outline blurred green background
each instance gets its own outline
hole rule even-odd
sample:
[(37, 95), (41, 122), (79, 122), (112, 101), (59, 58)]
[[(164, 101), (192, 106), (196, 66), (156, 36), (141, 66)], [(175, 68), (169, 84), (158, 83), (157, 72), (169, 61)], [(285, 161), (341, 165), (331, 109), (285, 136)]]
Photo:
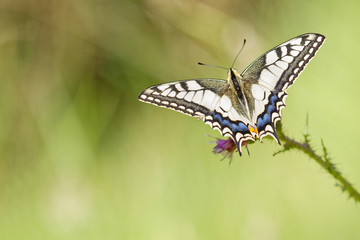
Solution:
[(168, 110), (139, 102), (136, 97), (145, 88), (154, 84), (192, 78), (226, 78), (226, 70), (197, 66), (197, 61), (229, 67), (246, 37), (247, 43), (235, 65), (240, 72), (263, 52), (286, 40), (306, 32), (319, 32), (327, 37), (326, 42), (289, 92), (287, 108), (283, 110), (283, 126), (289, 135), (299, 139), (304, 132), (306, 115), (309, 114), (309, 129), (316, 149), (321, 150), (320, 139), (322, 138), (340, 170), (356, 187), (360, 189), (359, 126), (360, 109), (359, 104), (360, 71), (358, 56), (360, 52), (359, 1), (312, 0), (298, 1), (291, 0), (261, 1), (210, 0), (196, 1), (136, 0), (20, 1), (2, 0), (0, 6), (0, 239), (300, 239), (359, 239), (360, 208), (335, 186), (335, 181), (314, 162), (299, 152), (293, 151), (273, 157), (272, 154), (281, 148), (269, 137), (264, 143), (257, 143), (250, 146), (251, 157), (234, 155), (231, 166), (218, 155), (213, 154), (208, 134), (219, 137), (219, 133), (196, 119)]

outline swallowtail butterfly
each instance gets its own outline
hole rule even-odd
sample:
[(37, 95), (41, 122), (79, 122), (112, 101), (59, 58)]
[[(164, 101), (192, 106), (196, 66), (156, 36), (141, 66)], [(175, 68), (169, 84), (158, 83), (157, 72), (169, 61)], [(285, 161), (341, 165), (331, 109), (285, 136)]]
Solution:
[(325, 36), (314, 33), (309, 33), (298, 36), (283, 43), (266, 52), (253, 62), (240, 74), (233, 68), (229, 68), (227, 80), (217, 79), (196, 79), (167, 83), (153, 86), (142, 91), (138, 98), (140, 101), (175, 110), (200, 119), (213, 128), (219, 130), (222, 135), (231, 137), (236, 144), (238, 150), (241, 156), (241, 146), (244, 141), (260, 139), (268, 135), (272, 136), (280, 145), (275, 129), (276, 123), (281, 117), (281, 109), (285, 107), (286, 90), (294, 83), (296, 79), (324, 42)]

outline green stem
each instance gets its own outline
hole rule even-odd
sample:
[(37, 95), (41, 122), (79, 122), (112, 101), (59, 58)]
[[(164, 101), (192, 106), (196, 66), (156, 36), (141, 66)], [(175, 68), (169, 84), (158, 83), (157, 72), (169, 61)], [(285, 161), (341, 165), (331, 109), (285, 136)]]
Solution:
[(293, 148), (297, 149), (308, 155), (309, 157), (313, 159), (323, 168), (338, 181), (338, 185), (340, 185), (343, 191), (345, 191), (349, 194), (350, 198), (354, 199), (355, 201), (360, 203), (360, 194), (352, 185), (348, 180), (344, 178), (327, 156), (326, 147), (323, 144), (324, 155), (323, 157), (316, 154), (309, 144), (307, 135), (305, 135), (305, 142), (303, 143), (297, 141), (287, 136), (283, 133), (281, 123), (277, 126), (277, 132), (278, 136), (284, 147), (284, 149), (276, 153), (275, 154), (289, 150)]

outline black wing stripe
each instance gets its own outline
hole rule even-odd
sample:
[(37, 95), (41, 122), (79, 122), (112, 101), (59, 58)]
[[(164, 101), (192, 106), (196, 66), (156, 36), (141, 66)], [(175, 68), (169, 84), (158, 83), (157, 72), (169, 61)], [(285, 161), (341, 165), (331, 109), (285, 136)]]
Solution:
[[(299, 74), (303, 71), (305, 67), (309, 62), (315, 55), (318, 50), (323, 43), (325, 39), (325, 37), (319, 34), (314, 35), (305, 36), (301, 38), (301, 43), (306, 44), (308, 40), (309, 42), (299, 54), (295, 57), (291, 63), (289, 63), (289, 67), (283, 72), (278, 81), (275, 87), (275, 90), (284, 91), (290, 87), (295, 81)], [(287, 46), (291, 46), (290, 42)], [(288, 54), (289, 57), (292, 54)], [(296, 50), (291, 50), (294, 51)]]

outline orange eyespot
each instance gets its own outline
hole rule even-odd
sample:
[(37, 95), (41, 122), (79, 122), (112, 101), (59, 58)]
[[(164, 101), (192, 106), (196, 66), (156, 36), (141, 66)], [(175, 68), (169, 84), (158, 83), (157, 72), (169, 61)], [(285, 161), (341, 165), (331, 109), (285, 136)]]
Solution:
[(258, 134), (258, 130), (256, 126), (254, 127), (250, 125), (249, 127), (248, 127), (250, 132), (253, 133)]

